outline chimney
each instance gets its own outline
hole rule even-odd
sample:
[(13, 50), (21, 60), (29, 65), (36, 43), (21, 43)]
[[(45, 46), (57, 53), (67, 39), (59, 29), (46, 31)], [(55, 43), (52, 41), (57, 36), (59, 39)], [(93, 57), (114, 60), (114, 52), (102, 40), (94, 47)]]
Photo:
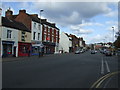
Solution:
[(5, 17), (10, 18), (8, 19), (12, 19), (13, 12), (14, 11), (10, 10), (10, 7), (5, 13)]
[(19, 14), (22, 13), (26, 13), (26, 10), (24, 8), (23, 10), (19, 10)]

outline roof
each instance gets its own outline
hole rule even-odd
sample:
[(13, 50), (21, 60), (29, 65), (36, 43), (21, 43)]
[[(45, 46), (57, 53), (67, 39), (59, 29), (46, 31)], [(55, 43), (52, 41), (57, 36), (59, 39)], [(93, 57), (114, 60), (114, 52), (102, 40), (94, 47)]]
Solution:
[[(40, 23), (40, 17), (39, 19), (38, 14), (30, 14), (26, 13), (32, 20), (33, 21), (38, 22), (36, 23)], [(58, 30), (60, 29), (56, 27), (57, 26), (52, 23), (48, 22), (47, 23), (47, 19), (41, 19), (41, 24), (44, 24), (52, 27), (57, 29)], [(13, 19), (14, 19), (19, 15), (12, 15)]]
[(2, 26), (3, 26), (16, 29), (25, 31), (30, 32), (31, 32), (25, 25), (21, 23), (14, 20), (11, 20), (6, 17), (2, 17)]
[(41, 23), (52, 27), (57, 29), (58, 30), (60, 29), (56, 27), (55, 23), (46, 22), (48, 21), (45, 19), (41, 19)]

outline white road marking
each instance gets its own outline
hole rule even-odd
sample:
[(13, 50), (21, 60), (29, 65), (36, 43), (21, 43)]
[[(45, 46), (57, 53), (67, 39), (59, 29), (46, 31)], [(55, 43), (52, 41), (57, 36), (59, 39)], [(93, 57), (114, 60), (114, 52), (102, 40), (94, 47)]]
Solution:
[(104, 74), (104, 63), (103, 58), (102, 56), (101, 67), (101, 74)]
[(108, 65), (108, 63), (105, 59), (106, 69), (107, 67), (107, 72), (110, 72), (110, 69)]

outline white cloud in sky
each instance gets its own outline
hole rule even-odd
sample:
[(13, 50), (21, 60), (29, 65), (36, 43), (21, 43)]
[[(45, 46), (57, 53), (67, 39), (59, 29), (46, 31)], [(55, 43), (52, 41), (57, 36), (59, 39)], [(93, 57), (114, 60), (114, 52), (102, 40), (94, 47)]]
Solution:
[[(101, 43), (106, 42), (104, 43), (109, 42), (113, 42), (113, 34), (110, 32), (106, 33), (101, 35), (102, 34), (98, 34), (94, 36), (90, 37), (88, 36), (84, 37), (85, 41), (88, 43), (96, 43), (103, 42)], [(115, 39), (115, 38), (114, 37), (114, 39)]]
[(44, 17), (48, 18), (50, 21), (57, 22), (59, 24), (61, 24), (65, 26), (67, 25), (80, 24), (81, 24), (82, 20), (86, 20), (85, 21), (90, 19), (95, 16), (102, 14), (106, 14), (110, 12), (111, 10), (107, 5), (107, 3), (102, 3), (98, 2), (100, 3), (96, 2), (95, 3), (91, 2), (85, 2), (87, 3), (80, 2), (82, 3), (76, 2), (71, 3), (67, 2), (59, 2), (61, 3), (56, 2), (52, 3), (52, 2), (47, 3), (49, 2), (44, 3), (46, 2), (37, 3), (39, 2), (34, 2), (33, 4), (33, 8), (40, 9), (44, 9)]
[[(96, 23), (90, 22), (86, 22), (78, 25), (71, 25), (70, 28), (73, 32), (73, 33), (78, 34), (90, 34), (94, 32), (96, 30), (92, 29), (91, 25), (92, 26), (103, 26), (103, 24), (99, 23), (94, 22)], [(89, 27), (89, 29), (85, 29), (84, 27)], [(90, 27), (91, 27), (91, 28), (90, 29)]]
[(105, 15), (105, 16), (110, 17), (118, 17), (118, 11), (112, 11), (106, 14)]
[[(45, 18), (49, 20), (47, 21), (54, 22), (58, 25), (62, 27), (64, 26), (64, 27), (69, 29), (69, 31), (75, 33), (76, 35), (80, 34), (81, 35), (85, 38), (86, 41), (91, 42), (102, 41), (102, 40), (105, 35), (103, 35), (99, 34), (99, 33), (91, 37), (87, 35), (90, 35), (96, 31), (93, 27), (106, 27), (105, 30), (111, 32), (110, 29), (113, 26), (117, 27), (117, 22), (110, 20), (112, 21), (106, 21), (105, 24), (99, 22), (99, 20), (96, 20), (96, 22), (91, 22), (91, 19), (97, 16), (104, 15), (102, 16), (106, 16), (106, 18), (111, 17), (111, 19), (115, 17), (117, 15), (117, 11), (113, 11), (108, 5), (109, 5), (109, 3), (97, 2), (71, 2), (73, 3), (67, 2), (32, 2), (32, 4), (30, 4), (27, 2), (22, 2), (19, 6), (15, 6), (18, 7), (20, 9), (27, 9), (25, 10), (29, 13), (37, 13), (39, 16), (40, 12), (38, 12), (42, 9), (45, 11), (43, 12), (42, 13), (42, 18)], [(114, 29), (117, 30), (117, 29), (118, 28)], [(98, 18), (101, 19), (103, 18)], [(88, 28), (85, 28), (86, 27)]]

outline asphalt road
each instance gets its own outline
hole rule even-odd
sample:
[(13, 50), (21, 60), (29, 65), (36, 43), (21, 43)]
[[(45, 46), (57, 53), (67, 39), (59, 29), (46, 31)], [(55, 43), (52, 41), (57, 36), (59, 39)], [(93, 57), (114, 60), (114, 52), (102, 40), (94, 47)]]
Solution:
[[(2, 67), (2, 80), (3, 78), (2, 82), (3, 88), (89, 88), (100, 78), (104, 75), (105, 75), (112, 72), (116, 72), (118, 69), (118, 57), (114, 56), (110, 57), (107, 57), (99, 53), (95, 54), (90, 54), (90, 52), (88, 51), (82, 54), (76, 54), (72, 53), (68, 54), (48, 55), (49, 56), (39, 58), (37, 57), (31, 57), (26, 59), (28, 60), (21, 60), (9, 62), (3, 62)], [(101, 85), (102, 87), (107, 88), (117, 88), (118, 86), (118, 76), (116, 76), (112, 78), (108, 80), (107, 80), (105, 85)]]

